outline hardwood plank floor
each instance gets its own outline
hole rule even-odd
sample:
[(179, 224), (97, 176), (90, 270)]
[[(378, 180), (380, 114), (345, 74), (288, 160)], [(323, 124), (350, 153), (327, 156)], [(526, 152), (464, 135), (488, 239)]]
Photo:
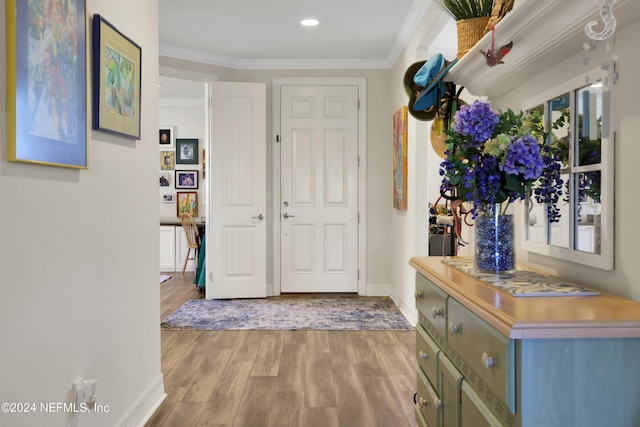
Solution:
[[(203, 331), (173, 330), (161, 332), (162, 367), (167, 397), (145, 427), (189, 427), (193, 426), (246, 427), (391, 427), (415, 426), (413, 399), (416, 384), (415, 331)], [(186, 300), (204, 298), (193, 283), (193, 273), (175, 273), (171, 279), (161, 284), (161, 320), (180, 307)]]

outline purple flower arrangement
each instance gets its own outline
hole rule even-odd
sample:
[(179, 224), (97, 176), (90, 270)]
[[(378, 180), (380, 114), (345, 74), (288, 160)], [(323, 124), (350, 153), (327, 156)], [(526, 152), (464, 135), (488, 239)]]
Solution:
[(493, 208), (496, 203), (505, 206), (514, 201), (532, 195), (541, 203), (547, 203), (550, 222), (557, 221), (559, 212), (555, 205), (562, 193), (563, 182), (560, 178), (560, 164), (557, 152), (545, 143), (543, 134), (525, 118), (523, 113), (516, 114), (511, 110), (501, 113), (494, 111), (489, 103), (476, 100), (472, 105), (464, 105), (456, 112), (452, 129), (446, 130), (448, 147), (446, 153), (447, 157), (441, 164), (440, 175), (444, 177), (440, 188), (442, 192), (456, 191), (456, 196), (464, 201), (472, 201), (474, 208), (474, 217), (480, 211)]

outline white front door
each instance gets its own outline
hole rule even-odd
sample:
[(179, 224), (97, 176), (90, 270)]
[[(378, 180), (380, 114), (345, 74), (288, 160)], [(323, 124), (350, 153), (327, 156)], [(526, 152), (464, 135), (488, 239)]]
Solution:
[(281, 88), (281, 167), (280, 212), (281, 292), (358, 292), (358, 86), (283, 86)]
[(211, 166), (207, 165), (209, 170), (208, 186), (211, 217), (206, 237), (207, 250), (208, 297), (216, 299), (235, 298), (255, 298), (266, 297), (266, 181), (266, 85), (262, 83), (247, 83), (213, 82), (211, 88)]

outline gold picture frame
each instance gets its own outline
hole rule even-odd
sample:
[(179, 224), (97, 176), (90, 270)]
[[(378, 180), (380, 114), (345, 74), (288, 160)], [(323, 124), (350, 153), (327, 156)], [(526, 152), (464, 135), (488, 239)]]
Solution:
[(7, 161), (21, 162), (78, 169), (87, 169), (87, 79), (86, 4), (84, 0), (66, 0), (63, 8), (60, 2), (45, 1), (42, 8), (31, 7), (28, 1), (6, 0), (7, 110)]

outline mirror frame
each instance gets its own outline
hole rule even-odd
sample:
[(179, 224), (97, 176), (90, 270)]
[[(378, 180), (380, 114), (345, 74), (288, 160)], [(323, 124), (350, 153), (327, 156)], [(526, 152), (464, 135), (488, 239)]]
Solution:
[[(600, 253), (593, 253), (527, 240), (527, 214), (523, 215), (522, 226), (522, 248), (527, 251), (607, 270), (612, 270), (614, 266), (614, 180), (615, 164), (614, 153), (618, 115), (616, 111), (615, 76), (615, 66), (611, 66), (609, 70), (595, 69), (580, 75), (523, 102), (522, 109), (527, 111), (566, 93), (571, 93), (572, 98), (576, 90), (583, 88), (590, 82), (602, 81), (603, 99), (603, 120), (601, 144), (601, 212)], [(576, 135), (576, 120), (571, 120), (572, 135)], [(572, 205), (569, 210), (572, 216), (578, 211)], [(575, 197), (570, 197), (571, 203), (577, 203)], [(575, 223), (573, 217), (569, 222), (570, 226)], [(572, 138), (570, 151), (575, 142)]]

